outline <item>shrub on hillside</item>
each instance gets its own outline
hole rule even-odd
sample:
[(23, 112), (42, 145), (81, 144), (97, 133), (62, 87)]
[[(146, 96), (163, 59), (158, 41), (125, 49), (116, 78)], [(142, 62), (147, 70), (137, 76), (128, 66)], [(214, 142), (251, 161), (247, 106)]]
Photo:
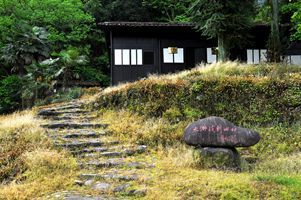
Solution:
[[(128, 109), (137, 113), (151, 117), (171, 116), (171, 111), (176, 109), (180, 112), (177, 115), (189, 120), (199, 117), (216, 116), (220, 116), (240, 125), (244, 124), (263, 125), (278, 123), (278, 122), (290, 124), (301, 120), (299, 113), (301, 109), (301, 98), (299, 98), (301, 91), (301, 79), (298, 71), (295, 67), (287, 68), (285, 72), (279, 73), (280, 69), (266, 65), (267, 69), (263, 68), (246, 66), (233, 66), (231, 62), (228, 70), (227, 63), (220, 66), (206, 68), (183, 72), (176, 75), (157, 77), (153, 77), (117, 87), (108, 89), (101, 93), (96, 101), (98, 107), (111, 108)], [(220, 74), (216, 70), (222, 70)]]

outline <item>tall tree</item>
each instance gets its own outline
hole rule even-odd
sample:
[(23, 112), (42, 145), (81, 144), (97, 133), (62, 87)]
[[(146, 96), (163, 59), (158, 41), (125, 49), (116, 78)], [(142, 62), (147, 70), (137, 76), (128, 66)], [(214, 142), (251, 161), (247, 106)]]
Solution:
[(294, 40), (301, 40), (301, 1), (299, 0), (291, 0), (290, 2), (285, 5), (283, 9), (285, 13), (288, 13), (291, 21), (292, 22), (293, 32), (291, 39)]
[(143, 5), (145, 6), (149, 6), (156, 10), (161, 14), (157, 19), (158, 21), (177, 22), (182, 22), (189, 21), (189, 18), (187, 14), (187, 11), (190, 5), (191, 1), (192, 0), (163, 0), (165, 1), (159, 0), (143, 0)]
[(208, 0), (195, 0), (195, 1), (190, 9), (190, 12), (192, 16), (192, 20), (196, 23), (196, 28), (205, 36), (218, 39), (218, 61), (225, 61), (229, 59), (230, 54), (230, 50), (235, 43), (240, 43), (245, 39), (246, 31), (251, 27), (252, 23), (252, 19), (254, 12), (254, 7), (255, 5), (254, 0), (214, 0), (216, 1)]
[(280, 38), (279, 23), (279, 1), (277, 0), (271, 0), (270, 4), (271, 4), (272, 11), (271, 16), (271, 31), (268, 48), (268, 58), (270, 62), (280, 62), (281, 46)]

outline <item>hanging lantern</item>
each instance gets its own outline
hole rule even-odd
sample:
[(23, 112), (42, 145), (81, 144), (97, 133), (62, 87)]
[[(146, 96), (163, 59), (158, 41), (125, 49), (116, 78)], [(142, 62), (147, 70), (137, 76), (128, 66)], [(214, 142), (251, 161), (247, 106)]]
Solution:
[(168, 53), (171, 54), (177, 54), (178, 52), (178, 48), (176, 47), (168, 47)]

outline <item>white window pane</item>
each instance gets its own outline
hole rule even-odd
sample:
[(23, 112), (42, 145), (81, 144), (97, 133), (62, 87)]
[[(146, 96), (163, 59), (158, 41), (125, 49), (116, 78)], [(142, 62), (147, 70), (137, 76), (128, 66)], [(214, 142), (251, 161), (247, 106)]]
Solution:
[(301, 55), (291, 55), (291, 64), (297, 65), (301, 65)]
[(163, 59), (164, 63), (173, 63), (173, 54), (169, 54), (168, 48), (164, 48), (163, 51)]
[(137, 60), (136, 49), (132, 49), (131, 52), (131, 65), (136, 65), (137, 64)]
[(262, 49), (261, 51), (260, 49), (260, 61), (262, 62), (266, 62), (267, 60), (267, 50), (266, 49)]
[(257, 49), (256, 48), (253, 52), (254, 60), (254, 64), (258, 64), (259, 62), (259, 50)]
[(143, 64), (142, 55), (142, 49), (138, 49), (137, 52), (137, 65), (142, 65)]
[(253, 64), (253, 50), (249, 49), (247, 49), (247, 64)]
[(122, 56), (123, 60), (123, 65), (130, 65), (130, 50), (129, 49), (125, 49), (121, 51), (123, 52)]
[(174, 62), (177, 63), (184, 63), (184, 49), (182, 48), (178, 48), (178, 50), (177, 54), (174, 54)]
[(207, 48), (207, 63), (212, 64), (210, 63), (215, 63), (217, 60), (217, 56), (213, 54), (212, 49), (213, 48)]
[(115, 59), (115, 65), (122, 65), (122, 50), (120, 49), (115, 49), (114, 57)]

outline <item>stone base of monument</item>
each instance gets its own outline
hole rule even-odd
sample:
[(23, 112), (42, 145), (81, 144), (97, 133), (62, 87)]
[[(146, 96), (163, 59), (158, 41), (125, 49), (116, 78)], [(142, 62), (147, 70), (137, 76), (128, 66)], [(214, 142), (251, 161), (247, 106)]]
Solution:
[(236, 149), (234, 148), (221, 148), (209, 147), (206, 147), (202, 148), (198, 148), (198, 151), (200, 155), (200, 162), (203, 167), (208, 168), (224, 169), (239, 170), (240, 168), (241, 163), (240, 156)]

